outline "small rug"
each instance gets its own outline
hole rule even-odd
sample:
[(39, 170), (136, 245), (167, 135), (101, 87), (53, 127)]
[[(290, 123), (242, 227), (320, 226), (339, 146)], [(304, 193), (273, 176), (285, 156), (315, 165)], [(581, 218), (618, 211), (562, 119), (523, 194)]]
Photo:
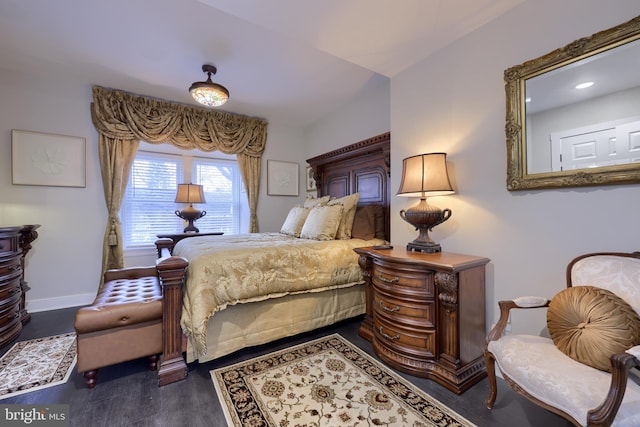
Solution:
[(75, 333), (69, 333), (60, 335), (18, 342), (0, 359), (0, 399), (4, 399), (29, 392), (57, 385), (67, 381), (76, 363), (76, 346)]
[(210, 372), (228, 423), (232, 426), (372, 426), (378, 425), (391, 426), (439, 427), (469, 426), (473, 424), (394, 373), (390, 369), (335, 333), (326, 337)]

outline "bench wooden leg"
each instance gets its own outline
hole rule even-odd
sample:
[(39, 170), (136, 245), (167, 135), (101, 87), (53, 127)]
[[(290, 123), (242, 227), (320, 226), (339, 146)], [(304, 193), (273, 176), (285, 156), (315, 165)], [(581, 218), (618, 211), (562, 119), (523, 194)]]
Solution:
[(83, 376), (84, 376), (87, 387), (87, 388), (91, 389), (94, 388), (97, 382), (97, 375), (98, 369), (94, 369), (96, 370), (91, 370), (84, 372)]
[(155, 371), (158, 369), (158, 365), (159, 355), (151, 355), (153, 356), (149, 356), (149, 367), (151, 371)]

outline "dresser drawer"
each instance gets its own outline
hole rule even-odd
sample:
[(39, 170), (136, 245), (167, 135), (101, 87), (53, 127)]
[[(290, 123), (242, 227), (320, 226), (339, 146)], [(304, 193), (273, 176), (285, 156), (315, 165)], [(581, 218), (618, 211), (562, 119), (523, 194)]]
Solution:
[(19, 278), (18, 279), (22, 277), (22, 269), (19, 263), (16, 265), (0, 265), (0, 288), (6, 283), (15, 279), (15, 278)]
[(434, 328), (420, 327), (409, 327), (406, 325), (401, 326), (382, 317), (375, 316), (374, 325), (374, 335), (377, 341), (394, 351), (409, 354), (414, 356), (419, 354), (424, 357), (431, 357), (435, 354), (436, 344), (436, 336)]
[(8, 236), (0, 236), (0, 254), (11, 253), (16, 253), (20, 254), (21, 252), (19, 246), (19, 238), (17, 235), (13, 236)]
[(414, 299), (402, 298), (395, 297), (384, 292), (383, 290), (375, 289), (373, 301), (374, 305), (373, 307), (377, 315), (384, 316), (399, 323), (409, 323), (419, 326), (433, 327), (435, 321), (435, 302), (431, 299), (418, 298)]
[(14, 323), (20, 323), (20, 293), (18, 293), (13, 297), (6, 301), (4, 301), (2, 306), (0, 306), (0, 331), (5, 329), (9, 327)]
[(410, 293), (417, 292), (429, 296), (433, 296), (434, 292), (434, 272), (429, 270), (419, 269), (414, 270), (407, 268), (401, 269), (400, 266), (396, 266), (392, 263), (380, 265), (376, 264), (373, 269), (373, 284), (383, 287), (392, 287), (400, 292), (404, 290)]
[(0, 282), (0, 308), (9, 305), (13, 304), (15, 301), (20, 299), (21, 293), (21, 288), (20, 284), (21, 274), (11, 280)]
[(0, 257), (0, 276), (8, 274), (16, 270), (21, 270), (21, 254), (2, 254)]

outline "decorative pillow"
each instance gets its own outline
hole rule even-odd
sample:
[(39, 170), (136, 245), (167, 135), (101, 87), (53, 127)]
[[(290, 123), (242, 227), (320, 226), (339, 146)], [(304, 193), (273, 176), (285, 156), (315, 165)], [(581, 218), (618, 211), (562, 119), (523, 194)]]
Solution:
[(341, 205), (335, 205), (331, 206), (317, 206), (311, 209), (300, 234), (300, 238), (319, 240), (334, 240), (341, 220), (343, 208)]
[(610, 291), (592, 286), (577, 286), (568, 288), (558, 293), (550, 302), (547, 314), (547, 326), (552, 339), (558, 349), (576, 361), (580, 362), (604, 371), (611, 371), (610, 360), (611, 355), (623, 352), (640, 343), (640, 317), (630, 305)]
[(327, 205), (329, 206), (336, 205), (343, 205), (343, 210), (342, 217), (336, 235), (336, 239), (350, 239), (351, 237), (353, 224), (358, 201), (359, 199), (359, 193), (353, 193), (353, 194), (345, 196), (341, 198), (330, 200)]
[(311, 196), (307, 196), (307, 197), (304, 202), (303, 207), (308, 208), (312, 208), (316, 206), (326, 206), (330, 199), (330, 196), (324, 196), (319, 198), (315, 198)]
[(290, 210), (280, 231), (280, 233), (290, 235), (296, 237), (300, 237), (300, 233), (307, 218), (309, 214), (310, 210), (306, 208), (297, 206)]
[(375, 238), (384, 239), (388, 239), (386, 228), (386, 211), (383, 205), (374, 205), (375, 219)]
[(373, 239), (375, 236), (376, 213), (373, 205), (367, 205), (365, 206), (357, 207), (356, 210), (352, 227), (352, 238), (367, 240)]

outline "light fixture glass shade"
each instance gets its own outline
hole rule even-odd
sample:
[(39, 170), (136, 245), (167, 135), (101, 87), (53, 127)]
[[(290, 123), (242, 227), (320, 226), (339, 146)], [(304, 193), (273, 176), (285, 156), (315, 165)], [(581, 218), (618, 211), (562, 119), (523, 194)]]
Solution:
[(202, 185), (194, 184), (179, 184), (178, 189), (176, 194), (175, 203), (205, 203), (204, 193)]
[(198, 82), (193, 84), (190, 88), (190, 92), (193, 98), (200, 104), (210, 107), (217, 107), (226, 103), (229, 97), (229, 93), (227, 89), (220, 85), (212, 82), (210, 79), (206, 82)]
[(402, 179), (397, 195), (411, 197), (434, 196), (453, 194), (454, 192), (449, 180), (446, 162), (446, 153), (428, 153), (407, 158), (403, 160)]
[(207, 73), (209, 78), (204, 82), (195, 82), (190, 86), (189, 91), (194, 99), (199, 103), (208, 107), (217, 107), (226, 103), (229, 97), (229, 91), (223, 86), (213, 82), (211, 79), (211, 74), (215, 74), (217, 70), (216, 67), (212, 65), (204, 64), (202, 67), (203, 72)]

